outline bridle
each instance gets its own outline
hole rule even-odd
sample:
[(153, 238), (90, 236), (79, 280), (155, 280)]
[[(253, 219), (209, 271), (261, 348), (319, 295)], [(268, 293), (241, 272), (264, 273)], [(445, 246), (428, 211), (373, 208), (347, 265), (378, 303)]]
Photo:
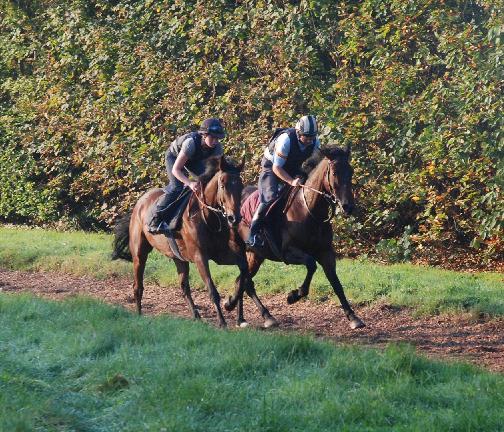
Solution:
[[(209, 206), (205, 201), (203, 184), (201, 184), (201, 198), (196, 192), (194, 195), (200, 204), (202, 218), (207, 226), (210, 226), (204, 211), (205, 208), (216, 214), (219, 222), (219, 229), (215, 232), (221, 232), (223, 227), (222, 220), (222, 216), (225, 220), (229, 216), (225, 208), (223, 195), (224, 193), (224, 187), (222, 183), (222, 172), (219, 171), (217, 181), (217, 207)], [(194, 215), (189, 217), (194, 217)]]
[(313, 188), (309, 186), (303, 185), (299, 185), (301, 188), (301, 192), (305, 206), (310, 216), (316, 220), (318, 219), (310, 210), (307, 202), (304, 190), (307, 189), (324, 197), (329, 204), (330, 210), (327, 218), (321, 222), (328, 222), (335, 216), (336, 212), (336, 205), (340, 205), (338, 206), (341, 207), (341, 203), (339, 199), (336, 195), (336, 191), (334, 189), (330, 180), (331, 173), (334, 177), (333, 169), (334, 171), (334, 162), (328, 159), (328, 165), (324, 176), (326, 180), (330, 193)]

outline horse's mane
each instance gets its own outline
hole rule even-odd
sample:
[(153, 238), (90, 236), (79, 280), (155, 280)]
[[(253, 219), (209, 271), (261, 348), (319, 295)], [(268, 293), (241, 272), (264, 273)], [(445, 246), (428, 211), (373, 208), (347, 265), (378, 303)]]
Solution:
[(205, 170), (198, 178), (201, 183), (206, 184), (210, 181), (217, 172), (221, 169), (225, 172), (234, 174), (238, 174), (241, 172), (241, 168), (238, 163), (228, 156), (224, 156), (221, 164), (221, 158), (217, 158), (213, 157), (208, 159), (204, 162)]
[(340, 158), (348, 158), (348, 153), (345, 149), (335, 146), (328, 146), (323, 149), (316, 149), (313, 153), (303, 164), (301, 170), (308, 176), (325, 157), (331, 160), (334, 160)]

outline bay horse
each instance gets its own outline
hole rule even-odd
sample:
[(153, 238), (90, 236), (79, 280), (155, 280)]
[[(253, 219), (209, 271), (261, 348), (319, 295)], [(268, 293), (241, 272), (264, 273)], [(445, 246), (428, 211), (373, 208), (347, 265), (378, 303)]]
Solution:
[(209, 259), (219, 264), (236, 264), (240, 270), (233, 301), (225, 303), (226, 308), (232, 310), (237, 304), (237, 299), (241, 298), (248, 275), (248, 270), (245, 253), (245, 245), (236, 228), (240, 220), (240, 203), (243, 184), (240, 175), (244, 162), (239, 165), (234, 164), (223, 157), (207, 164), (205, 172), (198, 178), (202, 185), (201, 197), (193, 193), (183, 214), (181, 229), (175, 232), (173, 237), (178, 247), (179, 257), (172, 251), (167, 237), (163, 234), (152, 234), (148, 232), (148, 224), (150, 216), (150, 208), (163, 193), (163, 189), (152, 189), (141, 196), (131, 212), (122, 218), (115, 227), (113, 259), (121, 258), (133, 261), (134, 278), (133, 291), (138, 313), (142, 313), (142, 299), (144, 288), (143, 280), (145, 267), (148, 255), (154, 248), (175, 262), (179, 278), (180, 287), (194, 319), (200, 319), (200, 315), (192, 299), (189, 283), (189, 262), (194, 263), (209, 293), (216, 310), (221, 328), (227, 325), (220, 306), (220, 296), (212, 279), (209, 268)]
[[(341, 283), (336, 273), (336, 255), (332, 244), (333, 234), (330, 221), (336, 210), (336, 203), (345, 214), (351, 214), (354, 207), (354, 199), (352, 189), (352, 178), (353, 170), (350, 164), (350, 148), (331, 147), (317, 151), (304, 165), (309, 172), (305, 184), (290, 191), (289, 197), (283, 200), (283, 205), (276, 205), (267, 216), (268, 233), (264, 248), (248, 248), (246, 253), (250, 277), (246, 291), (249, 295), (255, 293), (252, 279), (258, 271), (265, 259), (293, 264), (302, 264), (306, 266), (307, 274), (301, 286), (288, 294), (287, 303), (292, 304), (307, 296), (313, 275), (317, 268), (317, 261), (322, 267), (324, 272), (340, 302), (352, 329), (364, 327), (363, 321), (354, 313), (347, 300)], [(269, 323), (276, 322), (267, 309), (254, 299), (260, 313)], [(249, 227), (242, 219), (238, 229), (243, 239), (247, 239), (250, 231)], [(242, 199), (242, 203), (256, 188), (246, 187)], [(239, 303), (238, 313), (242, 314), (243, 306)], [(244, 321), (243, 314), (237, 318), (240, 323)], [(230, 301), (237, 300), (231, 297)]]

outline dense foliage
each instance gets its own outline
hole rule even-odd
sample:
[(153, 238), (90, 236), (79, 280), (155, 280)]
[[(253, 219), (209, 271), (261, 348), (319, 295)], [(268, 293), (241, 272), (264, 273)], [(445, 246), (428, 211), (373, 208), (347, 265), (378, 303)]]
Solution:
[(352, 145), (356, 188), (361, 211), (353, 221), (340, 222), (339, 232), (361, 245), (377, 244), (385, 251), (395, 250), (399, 259), (407, 259), (413, 246), (432, 241), (471, 246), (491, 254), (502, 251), (504, 151), (502, 82), (504, 29), (501, 0), (461, 0), (405, 2), (401, 0), (317, 0), (240, 0), (102, 1), (0, 0), (0, 215), (4, 220), (43, 223), (61, 221), (85, 227), (110, 225), (117, 214), (130, 207), (143, 191), (166, 182), (162, 154), (171, 140), (209, 115), (222, 117), (230, 134), (225, 149), (236, 157), (248, 156), (247, 181), (255, 180), (262, 149), (273, 127), (292, 124), (301, 113), (315, 113), (324, 127), (322, 141)]

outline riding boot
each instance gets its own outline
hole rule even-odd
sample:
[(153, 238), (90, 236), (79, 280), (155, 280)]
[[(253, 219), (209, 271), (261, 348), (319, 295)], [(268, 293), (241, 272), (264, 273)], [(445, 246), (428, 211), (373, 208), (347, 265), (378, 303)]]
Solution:
[(154, 234), (164, 233), (168, 233), (171, 231), (170, 230), (167, 223), (160, 217), (159, 213), (156, 213), (152, 218), (148, 225), (148, 232)]
[(249, 236), (245, 243), (251, 247), (264, 247), (264, 240), (261, 235), (260, 231), (264, 224), (264, 218), (269, 207), (269, 205), (264, 203), (260, 203), (253, 216), (251, 223), (250, 231)]
[(180, 189), (174, 189), (166, 191), (166, 193), (158, 200), (154, 214), (148, 225), (148, 232), (155, 234), (164, 233), (166, 234), (170, 232), (169, 226), (166, 221), (166, 214), (170, 209), (172, 203), (180, 192)]

